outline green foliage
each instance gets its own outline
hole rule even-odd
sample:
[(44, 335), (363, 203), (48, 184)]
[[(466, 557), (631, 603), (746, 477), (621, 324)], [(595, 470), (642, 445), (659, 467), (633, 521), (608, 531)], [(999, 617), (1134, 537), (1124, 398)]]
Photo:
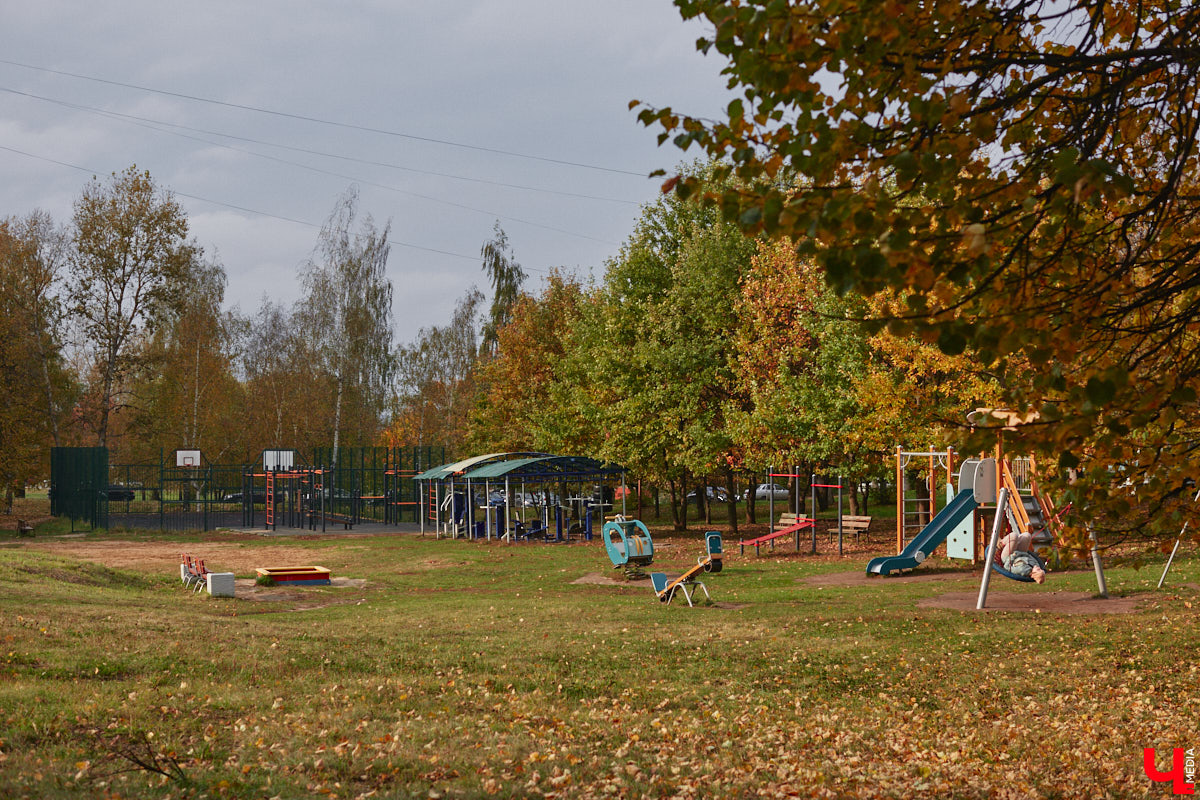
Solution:
[(513, 317), (513, 308), (521, 296), (521, 288), (526, 276), (525, 272), (515, 260), (506, 234), (497, 220), (494, 227), (494, 238), (481, 246), (482, 268), (492, 285), (493, 297), (489, 313), (483, 326), (481, 347), (484, 353), (490, 356), (495, 355), (499, 342), (500, 333)]
[(597, 455), (631, 468), (646, 479), (670, 485), (673, 493), (686, 474), (703, 475), (728, 468), (732, 441), (726, 427), (725, 412), (732, 372), (731, 332), (735, 329), (735, 303), (741, 278), (748, 269), (755, 244), (711, 210), (671, 197), (646, 206), (633, 234), (606, 271), (604, 282), (586, 309), (567, 360), (576, 359), (573, 375), (580, 384), (573, 393), (580, 417), (592, 420), (592, 428), (603, 432)]
[(160, 189), (147, 172), (139, 172), (132, 166), (105, 183), (93, 178), (75, 204), (71, 280), (69, 289), (71, 308), (88, 340), (93, 369), (91, 380), (92, 420), (98, 445), (107, 445), (111, 412), (126, 405), (129, 395), (128, 377), (144, 363), (141, 340), (153, 334), (184, 303), (184, 279), (192, 263), (199, 258), (200, 248), (187, 240), (188, 228), (185, 213), (169, 193)]
[[(642, 108), (639, 119), (682, 147), (696, 146), (738, 180), (705, 184), (690, 174), (668, 181), (679, 197), (696, 195), (751, 232), (791, 237), (839, 293), (904, 292), (907, 307), (894, 312), (898, 335), (915, 334), (951, 355), (971, 352), (1003, 385), (1006, 405), (1041, 416), (1018, 432), (1010, 447), (1082, 466), (1068, 492), (1084, 519), (1115, 526), (1122, 505), (1141, 505), (1150, 534), (1169, 535), (1154, 522), (1158, 510), (1185, 491), (1200, 438), (1200, 407), (1191, 398), (1200, 379), (1195, 333), (1200, 315), (1198, 282), (1195, 108), (1200, 64), (1191, 42), (1200, 10), (1170, 1), (1048, 4), (1023, 0), (935, 4), (895, 0), (881, 7), (820, 0), (803, 2), (676, 0), (684, 18), (705, 20), (712, 29), (697, 45), (728, 60), (723, 73), (741, 95), (716, 122), (682, 116), (669, 109)], [(973, 442), (985, 448), (994, 434), (988, 430)]]

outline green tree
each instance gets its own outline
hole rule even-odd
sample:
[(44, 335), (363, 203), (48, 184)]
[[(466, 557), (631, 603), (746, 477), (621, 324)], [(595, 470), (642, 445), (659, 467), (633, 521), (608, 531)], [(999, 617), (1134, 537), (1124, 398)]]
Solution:
[(495, 356), (499, 345), (500, 330), (511, 321), (514, 307), (521, 296), (521, 291), (526, 275), (512, 254), (507, 235), (496, 221), (494, 228), (494, 237), (482, 246), (481, 253), (483, 261), (482, 268), (488, 278), (493, 290), (493, 297), (489, 313), (482, 330), (482, 352), (489, 356)]
[[(893, 0), (883, 8), (821, 0), (795, 3), (676, 0), (685, 18), (704, 18), (713, 29), (697, 46), (727, 58), (727, 83), (741, 94), (716, 123), (679, 115), (669, 109), (642, 109), (640, 119), (682, 148), (698, 146), (741, 180), (712, 189), (687, 174), (668, 182), (681, 195), (701, 194), (749, 231), (791, 236), (803, 254), (813, 256), (837, 291), (905, 290), (906, 307), (890, 323), (894, 332), (915, 331), (950, 355), (970, 348), (1001, 380), (1009, 406), (1040, 415), (1016, 434), (1012, 446), (1054, 457), (1062, 468), (1079, 467), (1071, 490), (1078, 512), (1117, 528), (1123, 521), (1161, 533), (1177, 532), (1179, 516), (1157, 512), (1185, 492), (1200, 439), (1200, 361), (1194, 335), (1200, 320), (1200, 204), (1196, 189), (1198, 52), (1192, 44), (1200, 10), (1173, 0), (1045, 3), (1038, 0), (932, 3)], [(801, 177), (793, 186), (776, 181), (789, 170)], [(1140, 519), (1127, 514), (1136, 505), (1150, 512)]]
[(74, 208), (70, 294), (72, 310), (80, 322), (92, 359), (93, 395), (96, 403), (94, 427), (97, 444), (108, 445), (110, 416), (127, 405), (129, 374), (144, 364), (144, 342), (182, 301), (183, 278), (201, 250), (187, 239), (188, 224), (183, 210), (170, 193), (156, 186), (149, 174), (132, 167), (102, 183), (96, 178), (85, 187)]
[(357, 229), (357, 191), (351, 188), (339, 200), (322, 229), (316, 250), (302, 274), (306, 294), (296, 308), (302, 330), (315, 362), (332, 383), (333, 415), (331, 427), (333, 459), (336, 464), (344, 426), (353, 446), (373, 442), (380, 429), (394, 365), (392, 345), (392, 285), (385, 272), (389, 253), (390, 222), (380, 231), (368, 215)]
[[(755, 242), (742, 236), (735, 226), (722, 223), (716, 211), (668, 197), (646, 207), (632, 235), (608, 268), (591, 317), (580, 329), (583, 344), (572, 356), (583, 361), (573, 374), (583, 385), (575, 393), (577, 400), (587, 398), (579, 412), (602, 431), (599, 454), (671, 490), (676, 527), (685, 526), (682, 504), (689, 476), (729, 475), (732, 466), (731, 439), (724, 419), (731, 376), (730, 332), (735, 328), (734, 304), (741, 278), (749, 268)], [(695, 166), (695, 173), (704, 175), (709, 167)]]

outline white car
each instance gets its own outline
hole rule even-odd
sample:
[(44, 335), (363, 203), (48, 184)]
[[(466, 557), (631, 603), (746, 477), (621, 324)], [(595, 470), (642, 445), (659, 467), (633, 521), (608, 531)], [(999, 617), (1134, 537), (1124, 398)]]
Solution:
[(754, 500), (761, 500), (772, 499), (777, 500), (787, 500), (789, 497), (789, 492), (786, 487), (775, 484), (759, 484), (754, 491)]

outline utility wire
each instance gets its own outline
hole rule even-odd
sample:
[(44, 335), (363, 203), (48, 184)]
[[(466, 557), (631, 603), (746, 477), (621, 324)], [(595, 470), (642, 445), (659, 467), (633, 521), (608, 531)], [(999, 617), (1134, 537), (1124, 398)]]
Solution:
[(429, 143), (559, 165), (646, 178), (646, 174), (628, 170), (546, 157), (394, 131), (236, 103), (150, 87), (48, 68), (0, 58), (0, 63), (32, 70), (130, 89), (289, 119)]
[[(323, 226), (297, 219), (261, 211), (172, 189), (170, 193), (183, 197), (268, 218), (287, 222), (318, 230), (321, 230)], [(51, 158), (37, 155), (0, 144), (0, 150), (6, 151), (32, 159), (49, 163), (83, 172), (94, 176), (100, 174), (99, 171)], [(479, 263), (479, 257), (419, 245), (394, 239), (388, 239), (389, 244), (399, 247), (433, 253)], [(530, 271), (545, 272), (534, 269)]]
[(1, 86), (0, 91), (90, 113), (182, 130), (289, 151), (413, 173), (500, 187), (567, 197), (639, 206), (639, 201), (569, 192), (421, 169), (395, 164), (277, 143), (218, 131), (213, 131), (94, 107)]
[[(175, 131), (165, 130), (155, 127), (153, 123), (145, 123), (127, 119), (121, 120), (162, 133), (225, 149), (312, 172), (354, 182), (422, 200), (447, 206), (566, 235), (615, 246), (619, 243), (518, 217), (511, 216), (424, 194), (412, 192), (385, 184), (296, 162)], [(111, 116), (113, 113), (98, 109), (92, 112), (102, 116)], [(72, 107), (74, 104), (58, 101), (49, 101)], [(119, 118), (126, 115), (115, 115)]]

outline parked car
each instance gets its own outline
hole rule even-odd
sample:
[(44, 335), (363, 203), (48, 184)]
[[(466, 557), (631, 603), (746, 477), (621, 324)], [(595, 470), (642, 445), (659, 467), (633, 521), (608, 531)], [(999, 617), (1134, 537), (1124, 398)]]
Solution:
[(134, 490), (124, 485), (110, 485), (107, 490), (107, 499), (111, 502), (124, 502), (133, 501), (135, 497)]
[[(772, 499), (777, 500), (787, 500), (789, 497), (789, 492), (786, 487), (775, 484), (759, 484), (754, 491), (754, 500), (761, 500)], [(749, 490), (747, 490), (747, 496), (749, 496)]]
[[(704, 488), (708, 499), (713, 502), (728, 502), (729, 497), (727, 490), (723, 487), (706, 486)], [(696, 489), (687, 494), (688, 500), (694, 500), (697, 495)]]
[[(242, 492), (227, 493), (222, 498), (223, 502), (243, 503), (244, 495)], [(257, 504), (265, 504), (266, 501), (265, 490), (260, 489), (256, 489), (252, 494), (251, 502)]]

